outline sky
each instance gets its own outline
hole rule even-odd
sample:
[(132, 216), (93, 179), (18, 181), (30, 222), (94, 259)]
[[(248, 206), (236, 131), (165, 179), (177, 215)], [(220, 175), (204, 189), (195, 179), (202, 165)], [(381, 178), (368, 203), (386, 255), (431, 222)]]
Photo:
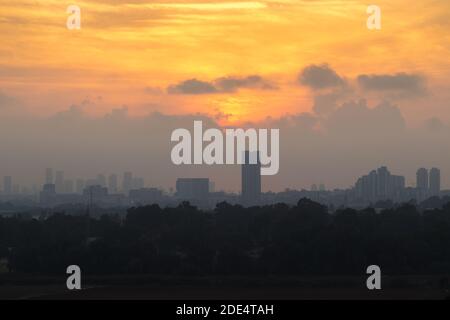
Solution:
[[(45, 166), (65, 168), (75, 176), (134, 168), (152, 184), (172, 187), (176, 175), (211, 175), (222, 181), (215, 184), (226, 189), (238, 189), (238, 170), (229, 168), (173, 169), (168, 162), (170, 129), (175, 125), (192, 126), (192, 118), (201, 117), (215, 126), (278, 126), (285, 129), (281, 139), (287, 147), (279, 176), (268, 178), (265, 189), (281, 190), (285, 187), (308, 187), (312, 183), (325, 183), (332, 187), (347, 187), (374, 166), (386, 164), (412, 180), (417, 166), (438, 166), (450, 176), (450, 150), (445, 146), (450, 122), (450, 0), (378, 0), (373, 3), (381, 8), (382, 29), (367, 30), (367, 2), (358, 0), (280, 0), (266, 1), (198, 0), (175, 1), (121, 0), (64, 1), (58, 0), (0, 0), (0, 142), (0, 175), (12, 174), (20, 181), (38, 181)], [(71, 3), (81, 8), (81, 30), (68, 30), (66, 9)], [(138, 152), (142, 161), (130, 159), (117, 152)], [(123, 122), (124, 132), (120, 133), (115, 121)], [(167, 126), (162, 128), (157, 120), (165, 119)], [(156, 167), (167, 169), (156, 173), (150, 172)], [(57, 154), (65, 146), (69, 149), (65, 154)], [(306, 165), (299, 170), (298, 162)], [(161, 155), (152, 154), (156, 149)]]

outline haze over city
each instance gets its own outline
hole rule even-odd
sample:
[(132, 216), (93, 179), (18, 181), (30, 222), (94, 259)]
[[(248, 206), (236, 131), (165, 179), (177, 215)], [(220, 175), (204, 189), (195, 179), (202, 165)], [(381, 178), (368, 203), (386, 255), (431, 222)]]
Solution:
[(441, 168), (442, 188), (450, 188), (450, 111), (450, 51), (448, 1), (394, 1), (377, 1), (382, 10), (382, 30), (370, 31), (365, 27), (367, 2), (359, 1), (201, 1), (161, 1), (157, 3), (135, 0), (103, 1), (77, 1), (82, 13), (82, 30), (66, 30), (66, 4), (53, 0), (38, 1), (20, 0), (0, 4), (0, 24), (2, 39), (0, 54), (0, 176), (12, 176), (20, 184), (43, 183), (42, 172), (46, 167), (59, 168), (72, 177), (91, 177), (101, 173), (133, 171), (152, 186), (171, 188), (178, 177), (207, 177), (216, 182), (216, 189), (239, 191), (240, 187), (240, 166), (174, 166), (170, 160), (170, 133), (177, 128), (192, 129), (193, 120), (202, 120), (209, 127), (233, 127), (280, 128), (280, 170), (276, 176), (263, 178), (263, 190), (279, 191), (288, 188), (308, 188), (313, 184), (325, 183), (328, 188), (346, 188), (352, 186), (358, 177), (385, 164), (393, 172), (406, 176), (406, 185), (414, 186), (418, 167)]

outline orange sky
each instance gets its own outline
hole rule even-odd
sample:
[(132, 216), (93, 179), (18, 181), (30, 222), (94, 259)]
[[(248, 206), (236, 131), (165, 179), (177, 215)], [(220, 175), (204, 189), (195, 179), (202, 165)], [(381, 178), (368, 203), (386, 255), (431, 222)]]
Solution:
[[(23, 112), (34, 115), (46, 115), (64, 109), (73, 104), (82, 105), (87, 113), (99, 115), (126, 104), (132, 115), (141, 115), (156, 111), (172, 114), (198, 112), (214, 115), (223, 114), (229, 117), (217, 119), (226, 124), (310, 111), (314, 92), (298, 83), (297, 76), (302, 69), (311, 64), (327, 63), (340, 75), (352, 83), (359, 74), (391, 74), (402, 72), (425, 75), (430, 92), (428, 96), (417, 101), (399, 101), (398, 103), (408, 120), (413, 122), (430, 115), (450, 122), (448, 106), (450, 87), (450, 0), (377, 0), (375, 4), (382, 8), (382, 30), (372, 32), (366, 28), (366, 1), (352, 0), (274, 0), (270, 1), (194, 0), (146, 0), (74, 0), (70, 2), (59, 0), (0, 0), (0, 92), (19, 101)], [(242, 88), (235, 91), (196, 95), (168, 94), (167, 88), (190, 78), (210, 82), (223, 77), (245, 77), (257, 74), (272, 84), (277, 89)], [(81, 30), (70, 31), (66, 27), (66, 7), (76, 3), (81, 9)]]

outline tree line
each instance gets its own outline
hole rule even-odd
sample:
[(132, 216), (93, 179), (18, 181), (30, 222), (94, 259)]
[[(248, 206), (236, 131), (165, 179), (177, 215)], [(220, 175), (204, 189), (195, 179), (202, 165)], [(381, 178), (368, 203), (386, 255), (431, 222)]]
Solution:
[(361, 275), (368, 265), (378, 264), (385, 274), (399, 275), (406, 274), (447, 274), (450, 269), (450, 202), (440, 208), (421, 211), (413, 204), (406, 204), (376, 212), (373, 208), (358, 210), (348, 208), (329, 213), (325, 206), (307, 199), (302, 199), (295, 205), (278, 204), (246, 208), (221, 202), (212, 211), (203, 211), (186, 202), (174, 207), (161, 208), (157, 205), (130, 208), (124, 218), (117, 215), (103, 215), (98, 218), (81, 215), (54, 214), (44, 219), (29, 219), (19, 215), (12, 217), (0, 217), (0, 259), (6, 261), (10, 273), (58, 274), (64, 273), (68, 265), (77, 264), (87, 274), (233, 275)]

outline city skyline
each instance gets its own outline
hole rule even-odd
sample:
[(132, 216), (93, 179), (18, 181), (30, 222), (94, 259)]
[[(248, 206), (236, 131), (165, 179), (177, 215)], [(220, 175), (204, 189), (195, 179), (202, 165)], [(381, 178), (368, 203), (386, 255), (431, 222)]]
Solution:
[[(281, 191), (285, 188), (304, 188), (324, 182), (330, 188), (348, 188), (362, 172), (384, 165), (407, 177), (406, 185), (413, 183), (417, 167), (439, 167), (442, 171), (442, 186), (450, 189), (450, 149), (446, 147), (450, 133), (450, 77), (448, 19), (443, 13), (450, 10), (450, 1), (434, 0), (432, 6), (421, 0), (410, 6), (407, 0), (394, 1), (380, 0), (382, 27), (378, 30), (367, 29), (367, 3), (361, 0), (315, 1), (280, 0), (247, 2), (220, 0), (210, 3), (205, 0), (163, 1), (159, 3), (100, 0), (76, 2), (81, 11), (81, 30), (68, 30), (66, 4), (53, 0), (19, 0), (13, 3), (0, 3), (3, 45), (0, 51), (0, 176), (12, 175), (19, 184), (40, 184), (42, 167), (62, 168), (74, 176), (94, 176), (102, 172), (124, 172), (130, 168), (154, 186), (171, 188), (178, 177), (209, 176), (222, 190), (239, 190), (239, 167), (176, 166), (170, 163), (170, 133), (179, 128), (192, 128), (194, 121), (202, 121), (206, 128), (264, 128), (280, 130), (280, 169), (277, 175), (264, 180), (263, 190)], [(45, 15), (42, 19), (35, 16), (36, 12)]]
[[(144, 178), (134, 175), (132, 171), (128, 170), (123, 172), (122, 174), (113, 172), (108, 174), (99, 173), (94, 177), (81, 178), (76, 176), (66, 179), (64, 178), (65, 170), (55, 170), (52, 168), (46, 168), (41, 183), (37, 183), (30, 185), (23, 185), (14, 183), (14, 177), (10, 175), (3, 176), (3, 183), (0, 189), (0, 193), (5, 193), (5, 190), (9, 190), (9, 195), (14, 188), (18, 186), (27, 188), (29, 190), (34, 186), (38, 188), (48, 184), (54, 184), (56, 189), (59, 193), (82, 193), (83, 188), (97, 185), (108, 188), (113, 193), (119, 192), (127, 193), (132, 189), (138, 189), (146, 187), (151, 187), (158, 188), (162, 190), (176, 189), (177, 182), (167, 188), (146, 183)], [(400, 185), (404, 188), (416, 188), (437, 191), (445, 190), (441, 184), (442, 178), (440, 169), (435, 167), (429, 169), (421, 167), (415, 172), (415, 180), (409, 179), (402, 175), (392, 175), (392, 177), (402, 179), (395, 185)], [(260, 171), (260, 163), (256, 165), (249, 164), (239, 165), (235, 165), (240, 168), (241, 174), (240, 188), (238, 192), (244, 189), (244, 175), (246, 186), (255, 175), (252, 166)], [(298, 190), (309, 190), (313, 191), (322, 190), (345, 189), (347, 188), (324, 188), (328, 185), (325, 180), (311, 184), (309, 187), (299, 187)], [(362, 179), (382, 170), (387, 170), (386, 166), (382, 165), (376, 170), (371, 170), (368, 175), (361, 174), (360, 176), (355, 177), (355, 182), (347, 187), (348, 188), (355, 187)], [(264, 192), (273, 190), (262, 190), (263, 183), (260, 181), (249, 183), (261, 185), (255, 188)], [(204, 179), (193, 177), (185, 177), (180, 179)], [(235, 192), (235, 190), (231, 190), (219, 189), (220, 191)], [(245, 159), (249, 159), (248, 150), (245, 154)], [(67, 182), (72, 184), (68, 191)], [(212, 182), (211, 178), (205, 178)], [(386, 174), (390, 175), (389, 170)], [(58, 182), (58, 174), (60, 178)], [(121, 174), (122, 178), (118, 178)], [(48, 178), (54, 176), (56, 178)], [(8, 188), (4, 187), (8, 184)]]
[(35, 188), (27, 194), (19, 193), (19, 189), (14, 186), (12, 176), (4, 176), (3, 189), (0, 193), (0, 200), (7, 204), (26, 205), (41, 207), (50, 207), (72, 205), (94, 205), (106, 208), (119, 208), (155, 204), (162, 206), (167, 206), (179, 204), (185, 201), (202, 208), (212, 208), (218, 204), (224, 202), (235, 204), (240, 204), (246, 207), (279, 203), (293, 204), (301, 198), (308, 198), (323, 204), (331, 208), (344, 206), (359, 208), (367, 206), (385, 206), (390, 204), (398, 204), (412, 201), (419, 203), (431, 201), (436, 205), (436, 201), (450, 198), (450, 190), (441, 190), (441, 174), (439, 168), (419, 168), (416, 172), (416, 183), (413, 187), (405, 185), (405, 177), (392, 174), (386, 166), (379, 167), (358, 178), (353, 186), (345, 189), (327, 190), (323, 182), (319, 187), (312, 185), (310, 189), (295, 190), (287, 188), (282, 192), (262, 192), (260, 171), (261, 167), (259, 160), (254, 164), (248, 162), (251, 153), (246, 151), (244, 157), (246, 161), (241, 167), (241, 190), (236, 193), (231, 193), (220, 190), (215, 190), (215, 182), (207, 178), (177, 178), (175, 189), (166, 190), (152, 186), (145, 185), (143, 179), (135, 176), (130, 171), (124, 172), (120, 181), (115, 173), (110, 174), (107, 181), (105, 175), (99, 173), (95, 179), (89, 179), (81, 185), (77, 178), (77, 189), (67, 189), (68, 184), (73, 188), (73, 181), (64, 180), (64, 172), (58, 169), (55, 176), (52, 168), (45, 169), (44, 179), (45, 183), (39, 191)]

